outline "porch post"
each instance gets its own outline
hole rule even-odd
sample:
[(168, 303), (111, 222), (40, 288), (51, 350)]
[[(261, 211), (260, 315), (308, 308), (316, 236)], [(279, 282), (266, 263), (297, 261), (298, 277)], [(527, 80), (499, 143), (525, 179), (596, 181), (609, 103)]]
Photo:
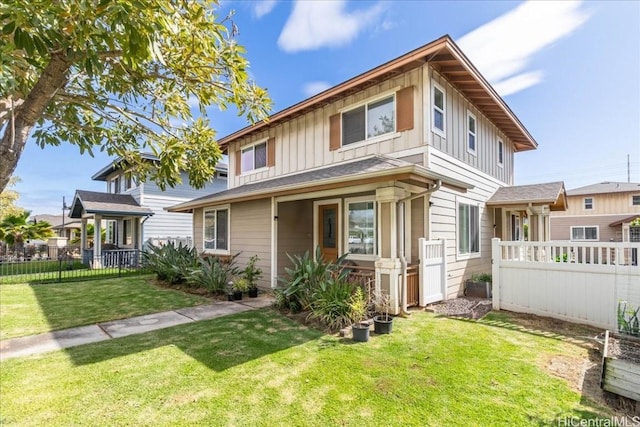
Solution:
[(384, 293), (389, 295), (391, 302), (390, 313), (395, 314), (400, 314), (400, 285), (407, 286), (402, 281), (402, 268), (401, 261), (398, 255), (398, 220), (396, 208), (398, 200), (407, 197), (407, 191), (399, 187), (385, 187), (376, 189), (376, 200), (378, 208), (379, 233), (378, 240), (379, 244), (378, 253), (380, 257), (375, 261), (376, 277), (376, 297)]
[(102, 216), (96, 214), (94, 218), (94, 243), (93, 247), (94, 251), (93, 268), (102, 268), (101, 248), (102, 244), (101, 237), (101, 226)]
[(271, 271), (270, 278), (271, 288), (274, 289), (278, 286), (277, 274), (277, 254), (278, 246), (277, 242), (278, 236), (278, 203), (275, 197), (271, 197)]
[(88, 249), (87, 240), (87, 226), (88, 222), (86, 218), (82, 218), (81, 221), (81, 228), (80, 245), (81, 253), (84, 253), (84, 249)]

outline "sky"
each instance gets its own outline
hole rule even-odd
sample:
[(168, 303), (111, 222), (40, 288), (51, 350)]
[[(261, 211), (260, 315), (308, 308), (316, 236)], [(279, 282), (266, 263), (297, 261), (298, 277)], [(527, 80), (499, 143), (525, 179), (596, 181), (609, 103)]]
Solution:
[[(628, 154), (631, 182), (640, 182), (640, 1), (532, 2), (434, 1), (222, 1), (218, 12), (222, 16), (234, 10), (233, 20), (239, 29), (238, 42), (246, 47), (251, 75), (260, 86), (267, 88), (274, 103), (273, 113), (443, 36), (448, 33), (504, 99), (539, 144), (538, 150), (515, 154), (515, 185), (560, 181), (569, 189), (605, 181), (627, 181)], [(70, 145), (40, 148), (30, 141), (24, 151), (15, 174), (23, 180), (14, 188), (22, 195), (17, 204), (35, 214), (61, 213), (63, 195), (70, 204), (76, 189), (106, 191), (105, 183), (90, 180), (92, 175), (111, 161), (105, 154), (98, 153), (92, 158)], [(208, 115), (220, 138), (248, 125), (233, 112), (209, 108)]]

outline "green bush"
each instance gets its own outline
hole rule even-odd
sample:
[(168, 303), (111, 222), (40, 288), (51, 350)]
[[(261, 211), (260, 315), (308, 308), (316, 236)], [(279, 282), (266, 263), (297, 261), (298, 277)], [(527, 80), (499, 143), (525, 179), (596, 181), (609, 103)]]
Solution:
[(222, 261), (219, 257), (211, 256), (198, 259), (198, 266), (191, 269), (187, 277), (188, 282), (194, 286), (203, 288), (212, 293), (225, 293), (227, 290), (227, 285), (233, 276), (237, 275), (239, 270), (234, 263), (238, 254), (230, 257), (229, 261)]
[(555, 257), (555, 262), (564, 262), (564, 263), (568, 262), (568, 254), (566, 253), (564, 253), (561, 258), (559, 255)]
[(262, 276), (262, 270), (255, 265), (259, 258), (256, 254), (250, 257), (247, 265), (243, 271), (243, 277), (247, 280), (249, 289), (255, 289), (257, 286), (257, 282)]
[(170, 242), (162, 246), (157, 246), (150, 244), (145, 252), (143, 252), (143, 262), (145, 266), (155, 273), (158, 279), (165, 281), (171, 284), (177, 284), (185, 282), (191, 271), (199, 266), (197, 250), (180, 244), (177, 246)]
[(640, 337), (640, 318), (639, 320), (640, 306), (635, 309), (632, 306), (628, 305), (626, 301), (619, 301), (617, 310), (618, 326), (619, 332), (625, 334), (633, 336)]
[(341, 264), (347, 254), (343, 255), (335, 262), (324, 260), (319, 245), (315, 252), (315, 256), (311, 256), (307, 250), (302, 256), (298, 255), (292, 256), (287, 254), (293, 265), (292, 268), (285, 268), (288, 277), (283, 280), (285, 286), (282, 292), (282, 308), (288, 308), (294, 311), (305, 311), (310, 310), (313, 294), (319, 287), (330, 279), (337, 281), (345, 280), (348, 272), (344, 270)]
[(311, 311), (308, 317), (309, 318), (318, 320), (332, 330), (336, 330), (357, 322), (364, 320), (368, 314), (368, 304), (360, 287), (345, 280), (336, 280), (330, 279), (321, 284), (312, 295)]
[(471, 277), (471, 281), (476, 282), (492, 282), (492, 275), (488, 273), (473, 273)]

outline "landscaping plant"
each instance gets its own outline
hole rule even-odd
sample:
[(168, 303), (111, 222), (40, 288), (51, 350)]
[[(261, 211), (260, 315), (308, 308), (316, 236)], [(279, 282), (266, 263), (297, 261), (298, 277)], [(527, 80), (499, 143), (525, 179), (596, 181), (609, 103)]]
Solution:
[(177, 246), (170, 242), (162, 246), (156, 246), (150, 243), (147, 250), (143, 252), (143, 262), (145, 266), (155, 273), (158, 279), (165, 281), (171, 284), (177, 284), (185, 282), (190, 273), (199, 266), (197, 252), (194, 248), (190, 248), (181, 244)]
[(259, 259), (257, 255), (252, 255), (247, 264), (247, 265), (243, 271), (243, 277), (247, 280), (249, 289), (257, 289), (257, 282), (262, 276), (262, 271), (260, 268), (256, 267), (256, 263)]
[(618, 328), (619, 332), (625, 334), (633, 336), (640, 337), (640, 321), (639, 317), (640, 311), (640, 306), (634, 309), (633, 306), (628, 305), (626, 301), (619, 301), (617, 312)]
[(232, 277), (238, 274), (239, 270), (235, 263), (236, 258), (240, 254), (235, 254), (225, 261), (221, 260), (219, 257), (212, 256), (198, 259), (198, 266), (190, 271), (187, 277), (189, 283), (198, 287), (203, 288), (212, 293), (216, 293), (220, 294), (225, 293), (228, 283)]
[(363, 292), (360, 287), (354, 285), (343, 279), (334, 280), (330, 279), (320, 283), (317, 289), (313, 292), (310, 305), (310, 312), (308, 318), (318, 320), (325, 325), (331, 330), (336, 330), (347, 326), (356, 321), (362, 320), (366, 314), (366, 303)]

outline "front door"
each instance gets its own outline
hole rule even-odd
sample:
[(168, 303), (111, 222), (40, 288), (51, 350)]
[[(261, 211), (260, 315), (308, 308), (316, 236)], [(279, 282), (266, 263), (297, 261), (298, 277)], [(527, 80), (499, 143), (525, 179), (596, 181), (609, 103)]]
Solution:
[(320, 249), (325, 260), (329, 261), (330, 260), (335, 261), (338, 257), (338, 238), (339, 234), (338, 225), (338, 204), (327, 204), (325, 205), (318, 205), (318, 216), (319, 220), (318, 222), (319, 228), (318, 233)]

